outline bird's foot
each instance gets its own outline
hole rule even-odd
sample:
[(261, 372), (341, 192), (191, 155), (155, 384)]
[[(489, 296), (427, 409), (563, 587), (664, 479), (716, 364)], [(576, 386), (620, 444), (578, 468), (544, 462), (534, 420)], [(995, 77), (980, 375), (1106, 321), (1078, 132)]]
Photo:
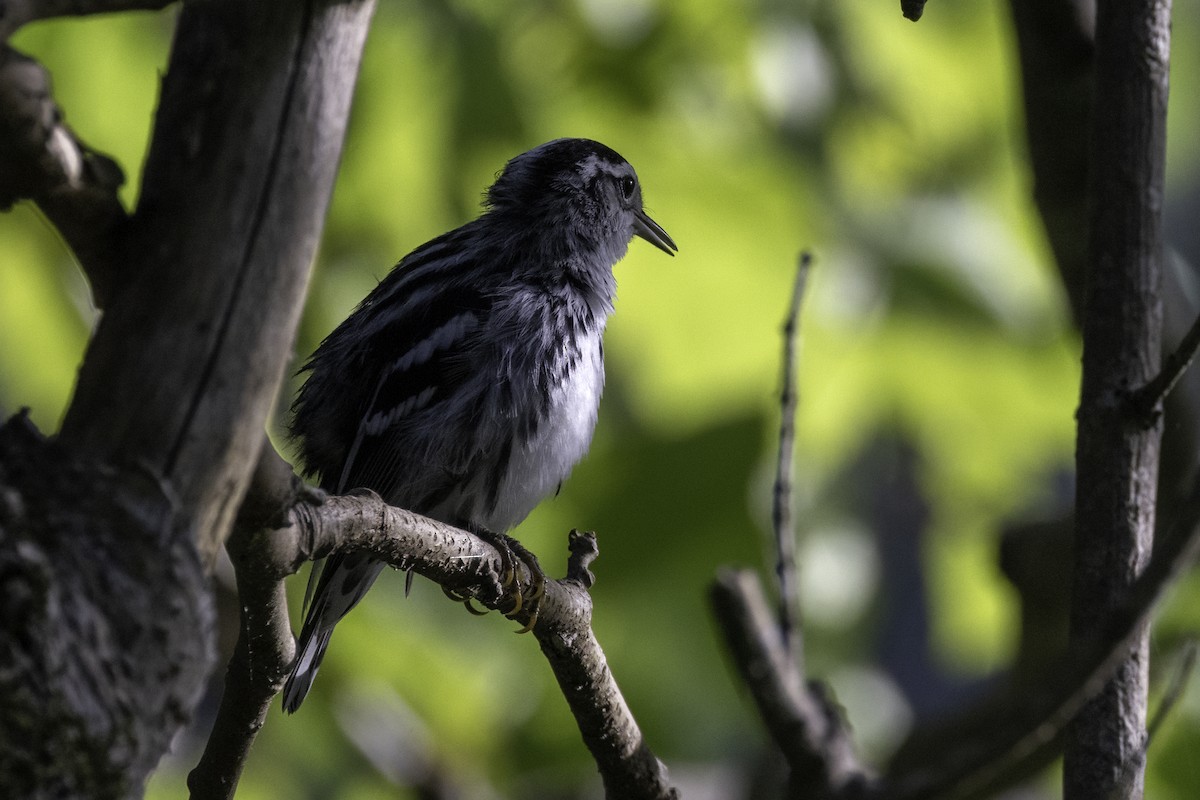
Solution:
[[(502, 612), (509, 619), (527, 618), (527, 623), (516, 633), (526, 633), (532, 630), (536, 624), (541, 601), (544, 595), (546, 577), (535, 555), (515, 539), (507, 535), (481, 529), (474, 532), (495, 547), (501, 556), (502, 585), (513, 606)], [(515, 565), (518, 561), (524, 565), (529, 577), (528, 584), (521, 585), (519, 568)]]

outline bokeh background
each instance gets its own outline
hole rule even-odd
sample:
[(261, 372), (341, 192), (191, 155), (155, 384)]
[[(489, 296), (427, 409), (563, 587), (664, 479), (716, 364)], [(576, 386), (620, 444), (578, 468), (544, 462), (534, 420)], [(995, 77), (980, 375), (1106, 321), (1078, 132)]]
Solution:
[[(816, 256), (802, 322), (796, 501), (810, 674), (831, 681), (869, 758), (884, 759), (915, 722), (980, 694), (1012, 660), (1019, 631), (1017, 597), (998, 566), (999, 532), (1007, 522), (1053, 515), (1069, 502), (1080, 347), (1031, 197), (1015, 51), (1006, 2), (932, 3), (919, 25), (902, 20), (897, 1), (618, 0), (382, 2), (369, 40), (340, 174), (296, 349), (296, 366), (405, 252), (478, 214), (482, 193), (507, 158), (550, 138), (585, 135), (613, 146), (639, 169), (650, 212), (681, 245), (674, 260), (638, 241), (616, 270), (621, 292), (607, 338), (609, 378), (592, 452), (561, 491), (516, 531), (552, 574), (563, 573), (569, 528), (599, 532), (594, 628), (646, 736), (689, 798), (742, 798), (777, 770), (746, 696), (733, 679), (706, 605), (706, 588), (722, 564), (770, 569), (769, 503), (778, 416), (781, 326), (800, 249)], [(474, 619), (421, 579), (406, 600), (401, 575), (392, 575), (340, 627), (313, 693), (294, 718), (273, 710), (243, 777), (239, 797), (418, 797), (400, 786), (418, 779), (460, 787), (463, 797), (600, 797), (595, 770), (535, 643), (497, 615)], [(0, 412), (27, 406), (43, 431), (57, 429), (95, 316), (81, 274), (49, 225), (27, 203), (0, 217)], [(126, 168), (125, 201), (133, 205), (176, 11), (32, 24), (13, 41), (52, 69), (57, 97), (77, 134)], [(1168, 159), (1169, 217), (1181, 237), (1195, 230), (1200, 179), (1200, 3), (1176, 5)], [(1194, 798), (1200, 790), (1200, 682), (1195, 679), (1149, 754), (1148, 797)], [(1200, 591), (1188, 583), (1175, 592), (1154, 637), (1156, 697), (1174, 668), (1178, 642), (1200, 624)], [(180, 797), (216, 706), (213, 695), (151, 784), (151, 798)], [(1014, 797), (1056, 796), (1052, 773)], [(228, 652), (236, 623), (232, 605), (223, 616), (222, 648)], [(285, 419), (294, 380), (280, 397), (276, 430)], [(297, 616), (305, 575), (293, 579)]]

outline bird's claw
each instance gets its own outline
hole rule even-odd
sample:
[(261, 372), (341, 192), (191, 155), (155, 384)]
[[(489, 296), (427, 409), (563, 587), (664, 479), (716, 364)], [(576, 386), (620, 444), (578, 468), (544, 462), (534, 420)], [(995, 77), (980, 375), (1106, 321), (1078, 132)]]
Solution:
[[(505, 617), (512, 619), (527, 617), (527, 622), (517, 633), (531, 632), (536, 623), (541, 600), (545, 593), (545, 574), (541, 568), (535, 555), (516, 540), (506, 535), (484, 530), (476, 530), (477, 534), (494, 546), (500, 555), (501, 563), (501, 583), (506, 597), (511, 599), (512, 607), (503, 612)], [(522, 587), (518, 560), (522, 563), (529, 575), (529, 583)]]
[(466, 609), (470, 613), (477, 616), (482, 616), (490, 613), (490, 609), (478, 609), (472, 605), (473, 598), (467, 595), (463, 595), (443, 586), (442, 591), (447, 597), (457, 603), (461, 603)]
[(489, 614), (491, 610), (486, 608), (480, 609), (476, 608), (472, 603), (472, 598), (466, 596), (462, 602), (465, 609), (474, 616), (483, 616)]
[[(475, 530), (476, 534), (494, 546), (500, 557), (500, 579), (502, 590), (502, 600), (507, 599), (511, 601), (512, 607), (502, 612), (506, 618), (515, 619), (523, 617), (528, 620), (516, 633), (527, 633), (532, 631), (537, 621), (541, 601), (545, 594), (546, 577), (535, 555), (513, 538), (485, 530)], [(443, 593), (452, 600), (463, 605), (472, 614), (479, 616), (489, 613), (486, 609), (481, 610), (472, 605), (472, 597), (442, 586)], [(525, 586), (521, 586), (521, 572), (517, 565), (518, 560), (522, 563), (529, 576), (529, 581)]]
[(513, 553), (525, 566), (529, 575), (529, 583), (524, 587), (516, 586), (513, 595), (513, 608), (506, 612), (505, 616), (510, 619), (517, 619), (519, 615), (527, 615), (527, 621), (517, 633), (527, 633), (532, 631), (537, 622), (541, 601), (545, 593), (545, 584), (546, 576), (534, 554), (518, 542), (510, 538), (507, 543)]

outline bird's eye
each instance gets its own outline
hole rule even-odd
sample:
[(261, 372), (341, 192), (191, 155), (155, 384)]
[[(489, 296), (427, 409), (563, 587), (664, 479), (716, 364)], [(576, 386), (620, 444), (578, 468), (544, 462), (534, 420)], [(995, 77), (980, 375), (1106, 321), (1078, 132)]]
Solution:
[(626, 176), (620, 179), (620, 186), (623, 197), (627, 200), (633, 199), (632, 198), (637, 184), (632, 176)]

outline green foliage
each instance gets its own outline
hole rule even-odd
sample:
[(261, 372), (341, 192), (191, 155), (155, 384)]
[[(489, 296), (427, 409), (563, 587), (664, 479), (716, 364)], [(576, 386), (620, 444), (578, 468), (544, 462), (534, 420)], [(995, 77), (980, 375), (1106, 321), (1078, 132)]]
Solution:
[[(776, 421), (781, 324), (798, 250), (809, 247), (817, 258), (803, 317), (797, 519), (831, 577), (856, 576), (864, 601), (839, 618), (814, 607), (807, 656), (816, 671), (850, 692), (873, 681), (891, 563), (879, 556), (864, 493), (873, 490), (857, 460), (880, 440), (902, 441), (917, 454), (914, 479), (929, 513), (918, 551), (929, 597), (930, 662), (938, 675), (965, 681), (1002, 668), (1012, 655), (1017, 617), (1013, 594), (995, 566), (1000, 523), (1053, 505), (1052, 477), (1072, 463), (1079, 352), (1030, 194), (1014, 51), (1004, 3), (938, 4), (918, 26), (902, 21), (897, 5), (877, 0), (749, 4), (727, 0), (587, 0), (514, 4), (477, 0), (382, 3), (369, 40), (339, 180), (297, 347), (298, 363), (407, 250), (475, 215), (482, 193), (506, 158), (549, 138), (586, 135), (612, 145), (638, 168), (652, 214), (681, 245), (675, 260), (637, 242), (617, 271), (621, 294), (607, 340), (609, 379), (594, 451), (562, 490), (517, 531), (552, 573), (561, 573), (572, 526), (600, 532), (595, 629), (652, 747), (684, 778), (691, 762), (753, 763), (763, 735), (727, 668), (706, 607), (705, 588), (720, 564), (772, 565), (766, 537)], [(406, 601), (401, 576), (387, 576), (339, 630), (313, 693), (295, 718), (272, 713), (249, 764), (239, 797), (396, 797), (389, 779), (408, 738), (420, 739), (448, 774), (475, 790), (488, 784), (505, 796), (547, 796), (596, 781), (571, 719), (533, 642), (497, 616), (475, 620), (420, 581)], [(93, 317), (81, 279), (49, 227), (24, 206), (0, 218), (0, 410), (29, 405), (39, 426), (53, 431), (65, 406)], [(53, 69), (58, 98), (81, 137), (122, 164), (130, 178), (123, 197), (133, 204), (173, 18), (171, 12), (36, 24), (14, 41)], [(1200, 780), (1180, 764), (1200, 736), (1194, 691), (1149, 762), (1155, 797), (1191, 796), (1166, 788)], [(1186, 114), (1172, 114), (1172, 173), (1184, 178), (1195, 165), (1195, 91), (1174, 90)], [(843, 696), (858, 728), (884, 731), (875, 746), (886, 751), (906, 724), (855, 696)], [(178, 796), (202, 729), (165, 766), (151, 786), (151, 797)], [(1182, 13), (1176, 24), (1176, 63), (1194, 64), (1195, 19)], [(1170, 612), (1175, 630), (1195, 629), (1195, 604), (1178, 603)], [(854, 548), (818, 548), (845, 530), (858, 530)], [(281, 421), (294, 387), (279, 399)]]

